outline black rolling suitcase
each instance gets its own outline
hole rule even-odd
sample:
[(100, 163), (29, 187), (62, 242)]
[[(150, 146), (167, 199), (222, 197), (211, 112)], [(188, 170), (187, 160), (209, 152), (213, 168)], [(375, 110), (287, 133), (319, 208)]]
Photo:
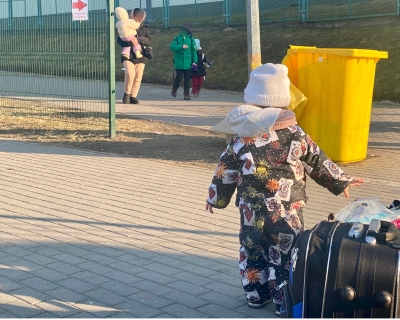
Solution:
[(305, 231), (298, 239), (293, 250), (289, 280), (285, 288), (285, 294), (284, 303), (281, 308), (281, 317), (300, 318), (395, 318), (400, 317), (399, 283), (400, 279), (400, 257), (398, 248), (397, 228), (391, 223), (377, 220), (373, 220), (369, 226), (358, 223), (344, 223), (323, 221), (310, 230)]

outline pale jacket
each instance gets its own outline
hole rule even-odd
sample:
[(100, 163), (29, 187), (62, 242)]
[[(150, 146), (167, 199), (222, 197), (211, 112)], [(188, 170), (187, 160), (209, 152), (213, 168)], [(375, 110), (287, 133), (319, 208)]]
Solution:
[(116, 27), (118, 31), (118, 33), (121, 39), (127, 38), (131, 36), (135, 36), (137, 34), (136, 30), (140, 27), (141, 23), (129, 18), (128, 12), (123, 8), (118, 6), (115, 10), (115, 14), (118, 20), (117, 24), (116, 22)]

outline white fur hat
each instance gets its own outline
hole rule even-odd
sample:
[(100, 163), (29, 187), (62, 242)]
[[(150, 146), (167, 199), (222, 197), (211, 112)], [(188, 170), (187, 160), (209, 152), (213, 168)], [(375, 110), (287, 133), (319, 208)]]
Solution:
[(244, 91), (244, 99), (247, 104), (270, 107), (289, 107), (291, 99), (290, 88), (290, 81), (288, 77), (288, 69), (285, 65), (268, 63), (260, 66), (253, 70), (250, 74), (250, 79), (247, 86)]

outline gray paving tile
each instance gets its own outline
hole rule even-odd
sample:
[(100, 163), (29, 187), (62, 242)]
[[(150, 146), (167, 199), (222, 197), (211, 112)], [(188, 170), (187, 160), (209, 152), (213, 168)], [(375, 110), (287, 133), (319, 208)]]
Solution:
[(92, 290), (97, 287), (93, 285), (80, 279), (69, 278), (69, 279), (62, 280), (58, 281), (59, 286), (63, 286), (72, 290), (73, 291), (83, 293), (87, 291)]
[(6, 311), (6, 313), (12, 314), (14, 317), (23, 318), (28, 318), (33, 317), (39, 315), (43, 313), (43, 310), (24, 301), (20, 300), (15, 300), (12, 304), (8, 304), (2, 305), (2, 309)]
[(165, 297), (163, 297), (157, 296), (149, 292), (143, 291), (140, 292), (132, 295), (128, 297), (130, 300), (134, 300), (143, 304), (151, 306), (158, 309), (159, 308), (174, 304), (176, 302), (168, 298), (171, 293), (170, 293)]
[(124, 297), (103, 288), (99, 288), (91, 291), (86, 292), (85, 295), (107, 305), (112, 306), (119, 304), (128, 300)]
[(62, 301), (66, 301), (72, 303), (76, 303), (84, 301), (88, 298), (87, 297), (77, 292), (71, 290), (64, 287), (62, 287), (52, 290), (46, 291), (46, 294), (50, 296), (53, 299)]
[(167, 284), (173, 282), (175, 279), (169, 276), (167, 276), (151, 271), (148, 271), (140, 273), (140, 277), (151, 281), (156, 282), (160, 284)]
[(123, 310), (128, 313), (132, 315), (132, 317), (139, 318), (152, 318), (158, 315), (162, 314), (162, 311), (137, 301), (129, 301), (117, 305), (114, 307)]
[(68, 275), (51, 269), (45, 268), (42, 269), (33, 271), (32, 274), (33, 276), (42, 278), (52, 282), (56, 282), (67, 278), (69, 277)]
[(238, 299), (222, 293), (213, 291), (211, 291), (204, 294), (197, 296), (200, 298), (208, 301), (214, 304), (215, 304), (226, 307), (226, 308), (231, 309), (237, 308), (243, 306), (247, 306), (247, 301), (246, 301), (244, 292), (243, 290), (243, 295), (242, 299)]
[(219, 305), (213, 304), (208, 304), (199, 308), (197, 310), (205, 313), (208, 314), (213, 317), (221, 317), (221, 315), (224, 315), (224, 317), (229, 318), (243, 318), (243, 313), (238, 313), (240, 312), (230, 310), (225, 307)]
[(142, 290), (137, 288), (130, 284), (127, 284), (114, 280), (106, 282), (104, 282), (99, 284), (99, 286), (105, 289), (125, 297), (142, 291)]
[(79, 268), (76, 268), (76, 272), (79, 271), (86, 270), (92, 272), (96, 274), (102, 275), (109, 272), (113, 271), (113, 269), (98, 263), (89, 261), (86, 261), (86, 262), (76, 265)]
[(208, 318), (211, 316), (203, 312), (198, 311), (188, 307), (181, 304), (175, 304), (164, 308), (162, 308), (162, 311), (170, 314), (179, 318)]
[[(139, 277), (128, 273), (117, 270), (114, 270), (110, 269), (110, 271), (106, 273), (103, 274), (103, 276), (126, 284), (131, 284), (143, 280), (143, 277)], [(139, 275), (142, 276), (142, 274)]]
[(50, 269), (64, 273), (67, 275), (69, 275), (82, 271), (82, 269), (64, 262), (53, 262), (55, 263), (48, 264), (47, 263), (46, 268), (50, 268)]
[(177, 292), (172, 292), (166, 295), (165, 297), (176, 302), (176, 303), (181, 304), (194, 309), (198, 309), (198, 308), (207, 304), (209, 304), (209, 301), (200, 298), (190, 294), (183, 292), (175, 291)]
[(142, 280), (144, 281), (137, 282), (131, 285), (136, 288), (153, 293), (153, 294), (158, 296), (162, 296), (168, 293), (173, 292), (176, 290), (169, 287), (170, 284), (167, 286), (163, 284), (156, 282), (148, 280)]

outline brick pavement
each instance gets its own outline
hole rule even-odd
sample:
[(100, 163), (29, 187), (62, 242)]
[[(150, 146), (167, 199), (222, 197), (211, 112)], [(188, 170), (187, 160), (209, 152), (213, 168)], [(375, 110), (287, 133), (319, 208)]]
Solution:
[[(239, 278), (236, 259), (237, 253), (238, 213), (232, 203), (226, 210), (217, 210), (212, 219), (204, 209), (204, 201), (212, 173), (208, 170), (189, 166), (168, 164), (160, 161), (120, 157), (112, 155), (3, 139), (0, 143), (0, 170), (2, 177), (0, 188), (0, 231), (0, 317), (180, 317), (260, 318), (274, 317), (272, 304), (261, 310), (249, 309), (246, 305)], [(389, 104), (379, 104), (374, 108), (371, 129), (369, 154), (375, 154), (359, 164), (346, 165), (346, 172), (367, 178), (365, 187), (351, 189), (352, 198), (378, 195), (384, 204), (400, 196), (400, 175), (397, 169), (400, 147), (398, 136), (400, 129), (400, 107)], [(118, 111), (137, 116), (206, 127), (214, 124), (241, 99), (239, 94), (207, 92), (207, 98), (186, 102), (166, 98), (169, 88), (145, 86), (152, 95), (149, 103), (140, 95), (141, 105), (126, 107), (118, 104)], [(336, 197), (310, 182), (308, 194), (310, 201), (306, 211), (307, 227), (349, 202), (343, 197)]]

